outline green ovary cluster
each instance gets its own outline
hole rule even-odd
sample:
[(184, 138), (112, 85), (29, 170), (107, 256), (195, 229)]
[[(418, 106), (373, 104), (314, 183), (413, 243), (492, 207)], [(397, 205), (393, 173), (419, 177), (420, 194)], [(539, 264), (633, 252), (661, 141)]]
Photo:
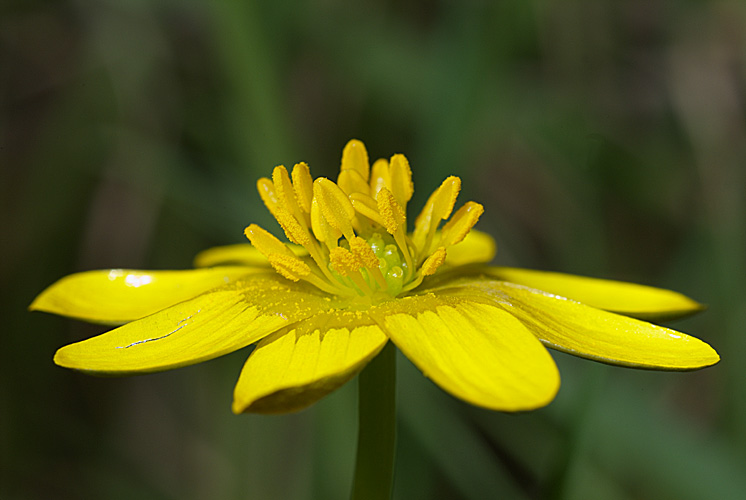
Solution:
[(380, 233), (374, 233), (367, 241), (376, 256), (379, 260), (379, 268), (383, 275), (388, 287), (387, 292), (392, 296), (397, 296), (401, 291), (407, 274), (407, 264), (402, 260), (402, 256), (397, 245), (391, 242), (386, 242)]
[[(370, 289), (364, 290), (350, 278), (343, 276), (332, 268), (330, 263), (329, 269), (333, 276), (341, 283), (347, 287), (352, 289), (360, 296), (371, 295), (371, 290), (375, 290), (375, 295), (385, 294), (385, 296), (394, 297), (400, 294), (408, 276), (408, 267), (398, 247), (389, 235), (376, 232), (365, 240), (378, 259), (378, 268), (383, 276), (387, 286), (385, 291), (381, 290), (368, 268), (364, 267), (360, 269), (363, 279)], [(343, 247), (348, 247), (348, 243), (343, 239), (339, 244)]]

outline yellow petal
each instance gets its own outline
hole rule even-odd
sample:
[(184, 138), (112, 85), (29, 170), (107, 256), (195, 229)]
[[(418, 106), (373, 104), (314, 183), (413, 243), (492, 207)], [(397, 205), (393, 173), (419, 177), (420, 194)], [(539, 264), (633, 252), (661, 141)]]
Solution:
[(296, 411), (306, 407), (345, 383), (361, 370), (382, 348), (388, 339), (379, 327), (369, 319), (362, 320), (356, 313), (335, 311), (321, 314), (284, 329), (262, 340), (246, 362), (235, 389), (233, 412), (282, 413)]
[(381, 306), (370, 313), (377, 317), (394, 343), (422, 372), (449, 393), (478, 406), (501, 411), (514, 411), (534, 409), (548, 404), (554, 397), (559, 387), (559, 374), (551, 357), (536, 338), (515, 318), (497, 306), (427, 294), (401, 299)]
[(669, 370), (687, 370), (700, 368), (717, 363), (720, 357), (708, 344), (696, 338), (677, 331), (595, 308), (560, 296), (508, 282), (485, 279), (465, 279), (449, 290), (439, 289), (436, 293), (451, 294), (498, 305), (518, 318), (547, 346), (579, 356), (613, 364), (642, 368)]
[(594, 307), (643, 319), (670, 319), (687, 315), (703, 310), (704, 306), (677, 292), (637, 284), (556, 273), (505, 267), (490, 267), (486, 273), (497, 279), (516, 283), (566, 297)]
[(111, 270), (90, 271), (69, 275), (52, 284), (37, 297), (29, 308), (98, 323), (111, 324), (121, 324), (141, 318), (198, 295), (206, 291), (235, 281), (250, 274), (272, 273), (269, 269), (240, 266), (225, 266), (225, 267), (178, 271), (146, 271), (115, 269)]
[(165, 370), (204, 361), (236, 350), (257, 341), (288, 324), (311, 316), (330, 307), (330, 301), (309, 287), (292, 283), (276, 275), (245, 279), (210, 291), (159, 312), (87, 340), (66, 346), (56, 352), (55, 361), (58, 365), (79, 370), (111, 374), (127, 374)]
[(462, 241), (448, 248), (445, 264), (452, 266), (460, 266), (475, 263), (485, 263), (491, 261), (494, 257), (496, 253), (496, 244), (493, 238), (489, 234), (475, 230), (471, 230)]
[[(210, 267), (222, 265), (240, 265), (260, 267), (265, 266), (269, 264), (265, 256), (260, 253), (256, 248), (246, 242), (239, 244), (229, 245), (210, 248), (201, 252), (194, 258), (194, 267)], [(309, 254), (302, 246), (289, 243), (285, 245), (289, 247), (296, 256), (301, 257)]]

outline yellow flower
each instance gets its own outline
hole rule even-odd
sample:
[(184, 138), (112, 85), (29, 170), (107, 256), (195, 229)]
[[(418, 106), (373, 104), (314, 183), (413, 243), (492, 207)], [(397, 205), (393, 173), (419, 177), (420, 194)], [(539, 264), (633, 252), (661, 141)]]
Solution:
[(307, 165), (299, 162), (290, 173), (281, 165), (258, 183), (259, 194), (292, 243), (288, 245), (254, 224), (244, 230), (251, 243), (214, 248), (197, 255), (195, 270), (177, 271), (110, 270), (85, 272), (65, 277), (45, 290), (29, 307), (89, 321), (124, 325), (93, 338), (63, 347), (54, 356), (58, 365), (92, 373), (131, 374), (164, 370), (208, 360), (258, 342), (242, 370), (234, 392), (233, 412), (280, 413), (304, 408), (353, 378), (390, 340), (441, 389), (480, 407), (506, 411), (530, 410), (550, 403), (559, 388), (559, 372), (545, 347), (612, 364), (667, 370), (689, 370), (715, 364), (720, 357), (709, 345), (691, 336), (641, 320), (684, 315), (701, 309), (700, 305), (678, 293), (633, 284), (487, 265), (495, 253), (495, 242), (486, 234), (471, 230), (484, 210), (478, 203), (468, 202), (453, 212), (460, 186), (459, 177), (449, 177), (432, 193), (408, 234), (406, 208), (414, 190), (408, 160), (399, 154), (370, 166), (364, 144), (353, 139), (344, 149), (337, 183), (325, 178), (312, 179)]

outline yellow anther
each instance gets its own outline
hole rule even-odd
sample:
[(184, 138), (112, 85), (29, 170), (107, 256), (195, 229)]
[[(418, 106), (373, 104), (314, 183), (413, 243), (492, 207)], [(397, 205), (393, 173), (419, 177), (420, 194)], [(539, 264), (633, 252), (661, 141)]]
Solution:
[(245, 229), (244, 233), (258, 251), (268, 258), (272, 255), (280, 255), (291, 258), (297, 258), (291, 249), (273, 235), (256, 224), (251, 224)]
[(289, 257), (285, 255), (273, 254), (268, 257), (269, 262), (275, 270), (288, 279), (293, 281), (297, 281), (311, 274), (310, 267), (304, 262), (296, 257)]
[(372, 221), (384, 226), (383, 220), (378, 212), (378, 206), (376, 200), (366, 194), (360, 193), (353, 193), (350, 197), (351, 202), (358, 213), (366, 217)]
[(446, 247), (454, 245), (462, 241), (474, 226), (484, 211), (483, 205), (471, 201), (464, 204), (442, 228), (440, 245)]
[(343, 151), (340, 171), (342, 172), (350, 170), (355, 171), (359, 174), (363, 181), (367, 183), (369, 176), (369, 159), (367, 151), (364, 145), (361, 141), (352, 138), (346, 145)]
[(342, 276), (349, 276), (353, 273), (357, 273), (363, 265), (362, 261), (348, 249), (341, 247), (336, 247), (331, 249), (329, 257), (331, 267)]
[(441, 265), (445, 262), (446, 256), (446, 249), (441, 246), (426, 259), (423, 263), (420, 269), (421, 276), (428, 276), (434, 274)]
[(357, 236), (349, 240), (350, 249), (353, 254), (361, 261), (364, 266), (370, 269), (377, 269), (379, 265), (379, 259), (375, 254), (368, 243), (363, 239)]
[(278, 222), (291, 242), (305, 246), (311, 242), (311, 235), (286, 208), (276, 189), (276, 184), (266, 178), (262, 178), (257, 181), (257, 186), (260, 196), (271, 213)]
[(292, 184), (287, 170), (284, 166), (280, 165), (273, 170), (272, 178), (278, 200), (283, 207), (299, 221), (304, 220), (296, 197), (295, 190)]
[(280, 204), (276, 194), (273, 182), (267, 178), (260, 178), (257, 182), (257, 189), (263, 202), (273, 216), (274, 216), (278, 205)]
[(352, 226), (352, 221), (355, 216), (355, 210), (347, 195), (331, 180), (324, 178), (317, 178), (314, 182), (314, 195), (322, 214), (328, 223), (334, 228), (342, 232), (347, 239), (351, 239), (355, 235)]
[(450, 215), (460, 190), (460, 179), (454, 176), (450, 176), (431, 194), (423, 209), (415, 221), (415, 228), (413, 234), (413, 241), (419, 252), (426, 252), (441, 220), (447, 219)]
[(300, 205), (304, 212), (310, 213), (311, 209), (311, 203), (313, 196), (313, 182), (308, 165), (302, 162), (295, 165), (292, 172), (292, 181), (296, 196)]
[(307, 247), (312, 244), (312, 237), (308, 230), (300, 224), (294, 216), (282, 206), (278, 206), (274, 216), (284, 231), (287, 237), (292, 242)]
[(368, 194), (369, 188), (367, 181), (363, 179), (362, 175), (357, 170), (343, 170), (338, 177), (337, 184), (342, 190), (344, 192), (349, 195), (356, 193), (361, 193)]
[(370, 194), (372, 197), (377, 199), (378, 194), (381, 189), (390, 185), (389, 164), (387, 160), (383, 159), (380, 159), (373, 163), (369, 184), (370, 184)]
[(406, 217), (403, 209), (396, 200), (391, 192), (386, 188), (382, 188), (379, 192), (377, 200), (377, 208), (386, 229), (390, 234), (395, 235), (402, 227), (406, 227)]
[(397, 154), (391, 157), (389, 168), (389, 188), (397, 201), (402, 207), (406, 207), (407, 202), (411, 199), (414, 189), (412, 181), (412, 175), (409, 163), (405, 156), (401, 154)]
[(338, 239), (342, 236), (341, 232), (329, 225), (320, 208), (318, 198), (314, 197), (312, 200), (311, 213), (311, 221), (313, 233), (318, 240), (325, 243), (330, 247), (336, 246)]

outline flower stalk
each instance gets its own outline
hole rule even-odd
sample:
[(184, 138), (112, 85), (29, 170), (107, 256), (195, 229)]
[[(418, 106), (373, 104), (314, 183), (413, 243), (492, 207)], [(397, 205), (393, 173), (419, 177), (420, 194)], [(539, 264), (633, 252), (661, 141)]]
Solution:
[(358, 444), (355, 471), (351, 496), (352, 500), (387, 500), (391, 498), (393, 479), (395, 451), (396, 417), (395, 385), (396, 379), (396, 347), (389, 341), (379, 354), (369, 364), (359, 376), (359, 413)]

